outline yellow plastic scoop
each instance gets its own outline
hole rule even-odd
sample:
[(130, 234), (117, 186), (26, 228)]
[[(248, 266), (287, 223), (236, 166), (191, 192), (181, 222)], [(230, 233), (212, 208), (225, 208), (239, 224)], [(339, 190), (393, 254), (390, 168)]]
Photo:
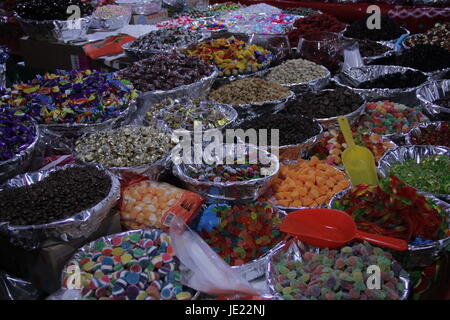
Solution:
[(374, 157), (371, 151), (367, 148), (355, 145), (349, 124), (347, 118), (341, 115), (338, 119), (340, 129), (344, 136), (347, 147), (344, 151), (341, 156), (344, 167), (354, 186), (359, 184), (378, 185), (378, 180)]

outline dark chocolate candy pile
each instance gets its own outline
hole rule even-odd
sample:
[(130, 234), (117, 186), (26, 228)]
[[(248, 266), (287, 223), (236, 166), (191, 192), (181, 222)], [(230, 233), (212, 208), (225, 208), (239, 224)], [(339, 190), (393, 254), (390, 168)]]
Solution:
[(375, 28), (370, 30), (367, 25), (367, 19), (371, 16), (367, 16), (361, 20), (356, 21), (351, 24), (347, 29), (344, 34), (345, 37), (368, 40), (378, 41), (382, 41), (393, 40), (399, 38), (405, 31), (401, 28), (390, 18), (386, 16), (381, 16), (380, 23), (380, 29)]
[(303, 94), (297, 98), (297, 100), (290, 102), (283, 111), (283, 113), (292, 117), (297, 117), (302, 115), (309, 118), (323, 119), (348, 114), (354, 111), (362, 105), (364, 101), (359, 95), (344, 87), (338, 87), (334, 90), (328, 91), (321, 91), (316, 93), (310, 92)]
[[(257, 130), (262, 129), (267, 129), (269, 135), (271, 129), (279, 129), (279, 145), (281, 146), (301, 143), (314, 136), (320, 133), (320, 126), (310, 119), (301, 117), (295, 117), (291, 115), (279, 114), (274, 114), (274, 115), (258, 117), (247, 121), (237, 127), (244, 130), (253, 129)], [(272, 145), (275, 141), (271, 141)]]
[(450, 108), (450, 92), (447, 92), (445, 96), (442, 98), (434, 101), (433, 103), (439, 106), (445, 107), (446, 108)]
[(194, 83), (205, 77), (210, 76), (214, 70), (213, 66), (203, 61), (201, 58), (174, 51), (173, 52), (153, 54), (150, 58), (136, 62), (126, 69), (119, 71), (119, 75), (124, 79), (130, 80), (136, 89), (143, 91), (164, 90), (170, 90), (177, 87)]
[(422, 73), (417, 71), (408, 70), (405, 72), (398, 72), (384, 75), (374, 79), (360, 83), (358, 87), (362, 89), (383, 88), (391, 89), (402, 88), (412, 88), (418, 86), (426, 81), (427, 77)]
[(409, 67), (425, 72), (431, 72), (450, 67), (450, 51), (447, 50), (439, 46), (433, 45), (418, 45), (410, 49), (404, 51), (399, 55), (394, 55), (377, 59), (369, 63), (372, 65), (395, 65)]
[(390, 48), (379, 43), (372, 41), (366, 41), (363, 40), (359, 41), (359, 49), (362, 57), (369, 57), (378, 56), (383, 54), (390, 50)]
[(109, 176), (103, 172), (93, 167), (74, 167), (63, 170), (59, 170), (52, 173), (43, 180), (28, 186), (10, 189), (6, 189), (0, 192), (0, 221), (6, 221), (13, 225), (32, 225), (45, 224), (68, 218), (79, 212), (90, 208), (96, 205), (108, 195), (111, 187), (111, 180)]
[(94, 9), (94, 5), (90, 1), (82, 0), (22, 0), (21, 2), (17, 1), (16, 12), (22, 18), (41, 21), (44, 20), (67, 20), (72, 14), (67, 13), (67, 8), (72, 5), (77, 5), (80, 9), (81, 17), (90, 15)]

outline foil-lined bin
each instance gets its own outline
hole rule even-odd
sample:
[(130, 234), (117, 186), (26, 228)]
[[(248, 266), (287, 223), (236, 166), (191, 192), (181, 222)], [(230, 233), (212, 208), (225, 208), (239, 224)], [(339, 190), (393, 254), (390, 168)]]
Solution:
[[(320, 206), (312, 207), (304, 207), (306, 206), (298, 207), (291, 207), (283, 206), (278, 204), (273, 191), (269, 186), (268, 190), (264, 196), (267, 198), (267, 201), (280, 210), (284, 212), (289, 213), (300, 210), (304, 209), (319, 208), (328, 208), (328, 203), (324, 204)], [(299, 162), (295, 160), (286, 160), (288, 161), (284, 161), (283, 160), (279, 167), (284, 164), (295, 164)], [(344, 172), (346, 175), (345, 168), (332, 165), (331, 166), (337, 170)], [(351, 186), (345, 189), (346, 190), (351, 188), (351, 187)], [(350, 183), (350, 179), (346, 176), (349, 181)]]
[(11, 178), (19, 174), (24, 173), (28, 169), (32, 162), (33, 157), (40, 138), (42, 134), (40, 130), (38, 125), (30, 118), (31, 121), (34, 126), (35, 130), (35, 136), (31, 144), (24, 149), (13, 157), (7, 160), (0, 162), (0, 184)]
[[(404, 267), (408, 269), (413, 268), (430, 266), (440, 259), (444, 253), (450, 249), (450, 235), (445, 238), (441, 239), (431, 242), (433, 243), (422, 245), (413, 245), (409, 244), (407, 250), (402, 252), (396, 251), (392, 251), (393, 254), (402, 265)], [(426, 196), (447, 215), (447, 222), (450, 226), (450, 204), (447, 203), (433, 196)], [(328, 207), (333, 208), (334, 203), (341, 198), (352, 189), (349, 188), (335, 195), (330, 201)]]
[[(389, 40), (383, 40), (375, 41), (378, 43), (390, 48), (391, 50), (395, 50), (396, 49), (396, 45), (399, 39), (406, 36), (410, 35), (410, 31), (407, 29), (403, 27), (400, 27), (404, 32), (400, 37), (395, 39)], [(343, 34), (343, 39), (346, 40), (351, 40), (356, 41), (365, 40), (363, 39), (358, 39), (346, 37), (344, 35), (346, 29), (345, 29), (342, 34)]]
[[(89, 162), (83, 162), (80, 158), (75, 149), (74, 149), (72, 153), (77, 163), (88, 165), (93, 164), (101, 166), (107, 170), (114, 174), (121, 180), (128, 181), (134, 177), (143, 175), (149, 177), (149, 179), (157, 181), (162, 174), (168, 169), (170, 169), (171, 164), (170, 157), (170, 151), (165, 155), (156, 161), (151, 163), (145, 163), (140, 165), (124, 167), (110, 167), (99, 163)], [(88, 133), (80, 138), (80, 140), (88, 136), (93, 133)], [(131, 128), (135, 125), (130, 125)]]
[(42, 292), (35, 288), (31, 282), (18, 278), (7, 273), (3, 271), (0, 271), (0, 300), (38, 300), (43, 297), (43, 292)]
[[(389, 171), (390, 167), (398, 163), (402, 163), (410, 159), (414, 159), (416, 163), (420, 163), (425, 158), (432, 155), (444, 155), (450, 158), (450, 148), (442, 146), (422, 145), (423, 146), (415, 145), (411, 145), (409, 146), (403, 146), (392, 149), (386, 152), (379, 162), (378, 166), (378, 170), (379, 174), (383, 177), (389, 176)], [(444, 200), (444, 201), (450, 202), (450, 194), (435, 194), (422, 190), (417, 189), (419, 193), (425, 196), (433, 196)], [(442, 168), (443, 170), (446, 168)]]
[(75, 40), (86, 39), (87, 37), (87, 32), (91, 23), (91, 16), (88, 16), (77, 19), (69, 20), (42, 20), (42, 21), (26, 19), (22, 18), (16, 14), (15, 16), (24, 32), (32, 39), (40, 41), (66, 42)]
[(239, 125), (244, 122), (254, 118), (265, 116), (278, 112), (285, 108), (286, 103), (287, 103), (295, 98), (295, 93), (289, 90), (289, 94), (285, 97), (278, 99), (269, 101), (261, 102), (255, 102), (248, 104), (227, 104), (234, 108), (238, 113), (238, 118), (235, 123), (235, 126)]
[[(305, 82), (298, 83), (284, 84), (279, 83), (275, 82), (287, 88), (296, 94), (300, 94), (304, 92), (311, 91), (318, 91), (324, 88), (328, 85), (330, 81), (331, 75), (330, 71), (325, 67), (321, 65), (319, 65), (321, 69), (325, 72), (325, 75), (321, 77)], [(263, 78), (268, 81), (267, 77), (274, 68), (270, 68), (265, 71)]]
[(179, 99), (187, 97), (194, 99), (204, 99), (207, 95), (218, 74), (217, 70), (214, 70), (210, 75), (203, 78), (196, 82), (187, 85), (183, 85), (169, 90), (157, 90), (145, 92), (140, 92), (137, 101), (138, 108), (135, 116), (144, 118), (147, 112), (151, 110), (153, 105), (167, 99)]
[[(181, 122), (180, 127), (182, 128), (176, 129), (171, 128), (167, 122), (163, 119), (163, 115), (167, 113), (171, 113), (171, 109), (174, 105), (188, 103), (190, 98), (183, 98), (179, 99), (169, 99), (167, 104), (160, 110), (156, 110), (152, 114), (156, 123), (158, 127), (165, 131), (176, 134), (178, 130), (184, 134), (187, 131), (193, 138), (195, 131), (190, 131), (184, 128)], [(221, 131), (232, 126), (238, 118), (238, 113), (234, 108), (229, 105), (217, 103), (216, 101), (201, 100), (200, 105), (208, 104), (214, 106), (227, 120), (226, 122), (214, 128), (202, 128), (202, 130), (219, 130)], [(147, 115), (144, 120), (146, 123), (150, 122)], [(199, 120), (200, 122), (203, 120)]]
[(44, 138), (48, 138), (54, 136), (58, 136), (66, 139), (71, 141), (80, 137), (85, 134), (90, 133), (96, 132), (102, 130), (113, 129), (117, 128), (121, 126), (132, 118), (136, 112), (137, 108), (137, 104), (135, 99), (134, 99), (128, 103), (128, 107), (121, 112), (115, 117), (102, 122), (94, 123), (75, 123), (53, 124), (39, 124), (40, 129), (43, 133)]
[[(205, 40), (209, 37), (209, 34), (205, 32), (200, 33), (193, 31), (191, 31), (196, 38), (192, 43), (188, 43), (184, 46), (168, 45), (163, 49), (158, 49), (142, 50), (137, 48), (133, 48), (133, 43), (137, 42), (139, 38), (136, 39), (130, 42), (128, 42), (122, 45), (122, 49), (123, 49), (127, 57), (132, 61), (137, 61), (145, 59), (150, 57), (155, 54), (159, 53), (170, 52), (174, 50), (181, 50), (185, 49), (191, 45)], [(141, 36), (144, 37), (148, 34)], [(157, 30), (149, 32), (155, 32)]]
[[(305, 244), (292, 238), (289, 240), (283, 241), (278, 248), (271, 253), (268, 258), (269, 260), (265, 273), (270, 294), (278, 300), (285, 300), (276, 288), (276, 284), (279, 283), (276, 277), (276, 264), (278, 263), (283, 259), (287, 259), (294, 262), (303, 262), (303, 258), (302, 255), (306, 252), (320, 253), (322, 249)], [(411, 290), (410, 276), (401, 266), (397, 260), (393, 260), (391, 266), (399, 270), (397, 275), (399, 280), (403, 285), (403, 290), (399, 296), (399, 300), (407, 300)]]
[[(313, 119), (315, 120), (321, 124), (324, 128), (329, 129), (339, 129), (338, 116), (333, 116), (335, 117), (323, 118), (317, 118)], [(364, 112), (365, 110), (365, 103), (364, 103), (355, 110), (348, 114), (344, 115), (343, 116), (347, 118), (348, 121), (350, 126), (351, 126), (357, 122), (357, 121)], [(327, 90), (322, 90), (325, 91), (334, 91), (334, 89), (325, 89)]]
[[(417, 138), (421, 136), (423, 130), (428, 130), (438, 132), (446, 122), (444, 121), (436, 121), (438, 122), (434, 122), (422, 123), (416, 126), (409, 131), (406, 135), (405, 140), (405, 144), (408, 145), (420, 145), (418, 144), (413, 142), (413, 138)], [(450, 141), (447, 141), (447, 143), (450, 143)]]
[[(86, 272), (81, 269), (80, 261), (84, 255), (98, 250), (95, 249), (95, 243), (101, 241), (112, 247), (114, 238), (128, 236), (134, 234), (138, 234), (142, 236), (146, 234), (158, 236), (162, 234), (169, 234), (157, 229), (150, 228), (148, 229), (133, 230), (101, 237), (79, 248), (65, 265), (61, 273), (61, 289), (49, 297), (50, 300), (82, 300), (84, 299), (82, 295), (83, 286), (80, 278), (80, 283), (73, 277), (74, 281), (65, 281), (66, 275), (68, 279), (76, 274), (76, 270), (80, 270), (79, 276), (81, 276)], [(184, 290), (189, 291), (192, 296), (191, 300), (197, 300), (200, 293), (194, 289), (184, 286), (183, 285)], [(175, 262), (178, 268), (180, 268), (180, 262), (175, 258)]]
[[(78, 239), (83, 237), (87, 237), (95, 231), (109, 212), (119, 199), (120, 195), (120, 183), (116, 176), (110, 173), (100, 166), (93, 166), (109, 176), (111, 183), (111, 188), (107, 196), (97, 204), (90, 208), (75, 214), (68, 218), (46, 224), (36, 225), (10, 225), (9, 221), (0, 222), (0, 234), (9, 239), (12, 244), (23, 248), (27, 250), (32, 250), (40, 248), (42, 242), (50, 238), (57, 239), (64, 242), (68, 242), (74, 239)], [(29, 186), (45, 179), (53, 172), (82, 166), (70, 164), (51, 169), (32, 172), (16, 176), (0, 186), (0, 190), (11, 189), (22, 187)]]
[(450, 108), (448, 108), (435, 104), (435, 101), (444, 98), (446, 94), (450, 94), (450, 80), (442, 80), (440, 81), (433, 81), (420, 88), (416, 92), (416, 97), (420, 102), (425, 111), (433, 117), (437, 117), (441, 114), (445, 114), (450, 117)]
[(361, 95), (366, 101), (375, 101), (381, 99), (386, 99), (405, 104), (406, 105), (415, 105), (416, 101), (415, 91), (425, 85), (430, 80), (428, 76), (425, 82), (415, 87), (407, 88), (397, 88), (395, 89), (381, 88), (363, 89), (357, 88), (362, 82), (373, 80), (379, 77), (389, 74), (398, 73), (398, 72), (403, 73), (409, 70), (411, 71), (420, 72), (425, 75), (423, 72), (410, 68), (406, 67), (382, 65), (374, 65), (372, 66), (364, 66), (355, 68), (351, 68), (340, 73), (334, 77), (335, 82), (339, 85), (347, 88)]
[[(273, 179), (275, 179), (279, 169), (279, 161), (276, 156), (251, 144), (237, 143), (219, 144), (217, 149), (210, 151), (218, 151), (218, 153), (213, 152), (209, 155), (203, 154), (203, 157), (208, 156), (211, 163), (216, 164), (222, 163), (226, 166), (227, 160), (231, 160), (232, 164), (237, 159), (246, 158), (258, 160), (262, 156), (265, 161), (270, 161), (270, 167), (265, 169), (264, 177), (244, 181), (224, 182), (202, 181), (190, 177), (190, 172), (196, 172), (205, 167), (210, 166), (207, 164), (195, 164), (193, 160), (198, 156), (198, 148), (194, 145), (191, 151), (190, 163), (184, 163), (185, 153), (181, 156), (176, 154), (176, 148), (173, 149), (172, 157), (173, 165), (172, 171), (174, 175), (182, 181), (186, 186), (190, 190), (201, 195), (207, 199), (214, 200), (218, 200), (237, 201), (235, 200), (250, 201), (255, 200), (266, 191)], [(202, 154), (209, 145), (200, 146)]]
[(127, 13), (113, 17), (109, 18), (102, 18), (97, 16), (95, 12), (93, 13), (90, 28), (109, 31), (112, 31), (120, 29), (129, 24), (132, 15), (131, 8), (127, 8), (129, 9)]

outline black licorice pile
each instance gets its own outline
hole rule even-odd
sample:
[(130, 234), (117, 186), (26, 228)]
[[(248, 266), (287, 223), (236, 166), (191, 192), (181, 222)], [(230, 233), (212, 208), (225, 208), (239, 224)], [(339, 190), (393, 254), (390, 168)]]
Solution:
[(381, 16), (380, 29), (368, 29), (367, 24), (367, 19), (371, 16), (367, 16), (361, 20), (356, 21), (351, 24), (347, 29), (344, 34), (345, 37), (353, 38), (358, 39), (378, 41), (382, 41), (393, 40), (399, 38), (405, 31), (396, 24), (392, 19), (387, 16)]
[(34, 225), (50, 223), (67, 218), (81, 211), (85, 210), (94, 206), (107, 196), (111, 188), (111, 178), (106, 174), (93, 167), (75, 167), (64, 170), (59, 170), (52, 173), (45, 179), (29, 186), (10, 189), (6, 189), (0, 192), (0, 221), (8, 221), (12, 225)]
[(304, 116), (313, 119), (320, 119), (333, 117), (348, 114), (354, 111), (362, 105), (364, 101), (359, 95), (344, 87), (338, 87), (334, 90), (330, 91), (320, 91), (316, 93), (310, 92), (303, 94), (297, 98), (297, 100), (290, 102), (282, 112), (284, 114), (293, 117)]
[(279, 129), (279, 145), (281, 146), (301, 143), (313, 136), (317, 135), (320, 131), (320, 126), (316, 123), (309, 119), (301, 117), (294, 117), (290, 115), (280, 114), (272, 114), (274, 115), (260, 117), (249, 120), (236, 127), (244, 130), (253, 129), (257, 130), (262, 129), (267, 129), (269, 135), (271, 129)]
[(450, 51), (447, 50), (439, 46), (433, 45), (418, 45), (410, 49), (404, 51), (399, 55), (394, 55), (377, 59), (371, 62), (370, 65), (395, 65), (409, 67), (425, 72), (431, 72), (450, 67)]
[(400, 72), (389, 74), (384, 75), (374, 79), (360, 83), (358, 87), (362, 89), (383, 88), (389, 89), (404, 88), (412, 88), (418, 86), (426, 81), (427, 77), (422, 73), (417, 71), (408, 70), (404, 73)]
[(45, 0), (22, 0), (21, 2), (17, 1), (16, 11), (21, 18), (41, 21), (44, 20), (67, 20), (71, 14), (67, 13), (67, 8), (72, 5), (79, 6), (81, 17), (90, 15), (94, 10), (94, 6), (91, 1), (79, 0), (56, 0), (51, 1)]

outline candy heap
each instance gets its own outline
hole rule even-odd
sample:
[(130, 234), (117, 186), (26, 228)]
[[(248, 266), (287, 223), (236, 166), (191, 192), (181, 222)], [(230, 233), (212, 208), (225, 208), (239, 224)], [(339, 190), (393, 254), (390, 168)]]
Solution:
[(104, 5), (106, 6), (101, 6), (96, 9), (95, 12), (95, 16), (102, 19), (109, 19), (121, 16), (122, 15), (130, 14), (130, 9), (127, 8), (123, 6), (115, 5)]
[(42, 124), (85, 123), (99, 123), (116, 117), (124, 112), (128, 108), (130, 101), (138, 95), (133, 89), (131, 83), (111, 73), (103, 74), (96, 71), (86, 70), (82, 71), (74, 70), (70, 72), (60, 71), (56, 74), (47, 74), (37, 77), (28, 83), (15, 84), (11, 91), (6, 92), (6, 97), (0, 98), (0, 105), (9, 104), (16, 108), (18, 114), (27, 114)]
[(406, 133), (414, 126), (423, 122), (429, 122), (429, 119), (424, 115), (423, 115), (419, 106), (415, 107), (408, 107), (404, 105), (388, 101), (379, 101), (377, 102), (371, 102), (366, 104), (365, 114), (362, 115), (357, 123), (357, 130), (363, 133), (372, 132), (383, 135), (398, 133)]
[(287, 33), (292, 47), (296, 47), (298, 43), (299, 38), (306, 33), (318, 32), (323, 31), (334, 32), (338, 33), (344, 29), (345, 25), (332, 16), (325, 14), (313, 14), (298, 20), (293, 24), (296, 28)]
[(214, 205), (209, 210), (213, 211), (219, 219), (219, 225), (215, 226), (211, 231), (201, 230), (200, 235), (227, 263), (233, 266), (241, 265), (249, 262), (259, 257), (270, 250), (274, 245), (282, 239), (282, 234), (277, 228), (281, 221), (276, 210), (270, 204), (261, 202), (254, 202), (243, 205), (234, 205), (231, 207), (228, 205)]
[[(305, 249), (303, 244), (300, 244), (301, 254), (301, 259), (281, 254), (273, 260), (274, 273), (273, 277), (276, 291), (286, 300), (396, 300), (400, 298), (406, 288), (400, 280), (402, 269), (389, 252), (364, 242), (350, 246), (346, 246), (338, 250), (322, 249), (318, 252)], [(370, 275), (366, 272), (369, 265), (378, 265), (381, 270), (381, 279), (380, 290), (371, 290), (366, 285)]]
[(270, 168), (271, 164), (263, 164), (256, 160), (256, 164), (251, 164), (248, 159), (244, 159), (241, 161), (235, 160), (235, 163), (229, 164), (193, 167), (187, 172), (188, 176), (199, 181), (218, 182), (239, 182), (262, 178), (266, 177), (263, 170)]
[(422, 158), (418, 164), (416, 159), (408, 159), (401, 163), (394, 163), (389, 169), (389, 174), (393, 174), (406, 183), (417, 189), (431, 193), (438, 194), (450, 194), (450, 157), (445, 155), (429, 155)]
[(300, 160), (294, 164), (286, 164), (281, 166), (279, 174), (272, 187), (274, 193), (276, 204), (286, 207), (313, 207), (326, 206), (331, 198), (337, 193), (345, 189), (350, 186), (350, 182), (342, 171), (336, 169), (324, 163), (314, 156), (309, 160)]
[(151, 164), (159, 160), (169, 153), (173, 146), (170, 134), (164, 133), (153, 127), (135, 126), (127, 126), (116, 129), (100, 131), (82, 137), (75, 142), (75, 151), (78, 159), (84, 162), (90, 163), (91, 162), (100, 164), (109, 167), (130, 167)]
[(215, 105), (209, 102), (186, 98), (188, 99), (175, 100), (169, 99), (153, 107), (155, 111), (146, 113), (145, 119), (150, 123), (160, 119), (172, 130), (183, 129), (193, 131), (196, 124), (201, 124), (203, 129), (211, 129), (221, 127), (230, 122), (231, 120), (225, 113)]
[(420, 128), (420, 133), (416, 134), (417, 133), (411, 134), (410, 140), (411, 138), (411, 144), (416, 145), (436, 145), (450, 147), (450, 130), (448, 122), (441, 122), (439, 128), (434, 127), (426, 128)]
[[(69, 262), (68, 266), (78, 266), (81, 271), (82, 297), (87, 300), (189, 300), (192, 296), (191, 292), (185, 290), (181, 283), (181, 275), (178, 269), (179, 265), (170, 243), (170, 236), (158, 230), (144, 230), (137, 232), (133, 232), (129, 234), (119, 234), (108, 238), (95, 241), (88, 250), (83, 250), (77, 254), (75, 259)], [(67, 282), (70, 278), (70, 274), (66, 269), (63, 280), (63, 287), (67, 287)]]
[(287, 84), (287, 85), (292, 84), (303, 83), (311, 81), (320, 78), (324, 77), (328, 72), (322, 67), (313, 62), (307, 60), (301, 59), (292, 59), (294, 60), (289, 60), (280, 65), (273, 68), (267, 76), (266, 79), (270, 81), (278, 83), (282, 85)]
[(420, 44), (428, 44), (437, 45), (442, 47), (450, 51), (450, 40), (449, 42), (450, 34), (450, 23), (436, 23), (434, 27), (426, 31), (428, 32), (416, 34), (412, 36), (405, 39), (405, 44), (409, 47), (413, 47)]
[(207, 8), (188, 8), (184, 10), (181, 14), (190, 18), (195, 19), (211, 17), (217, 16), (223, 13), (239, 9), (243, 6), (239, 3), (229, 2), (219, 3), (212, 5)]
[(404, 71), (406, 72), (399, 72), (387, 74), (383, 75), (371, 80), (365, 81), (359, 84), (358, 88), (364, 89), (381, 88), (386, 89), (409, 88), (417, 87), (427, 81), (427, 77), (421, 72), (409, 70)]
[[(325, 159), (326, 163), (332, 165), (341, 165), (342, 161), (341, 156), (347, 145), (342, 133), (339, 130), (331, 129), (324, 133), (323, 137), (311, 150), (309, 155), (314, 155), (321, 159)], [(376, 164), (386, 151), (397, 146), (389, 140), (382, 137), (379, 134), (373, 133), (360, 134), (353, 126), (353, 137), (356, 145), (363, 146), (371, 150), (375, 158)]]
[(156, 51), (163, 50), (169, 50), (178, 48), (182, 48), (201, 39), (202, 35), (197, 32), (193, 32), (182, 27), (169, 27), (156, 30), (151, 32), (138, 38), (130, 44), (130, 50), (136, 50), (146, 52)]
[(189, 54), (197, 56), (207, 61), (211, 61), (218, 67), (221, 76), (228, 76), (241, 74), (252, 73), (268, 67), (271, 63), (273, 59), (273, 53), (259, 46), (251, 44), (248, 44), (231, 36), (230, 38), (223, 38), (205, 41), (197, 45), (188, 51)]
[(399, 38), (402, 34), (407, 33), (403, 29), (396, 24), (392, 19), (387, 16), (381, 16), (379, 22), (380, 20), (380, 28), (369, 29), (370, 22), (371, 16), (367, 16), (362, 19), (354, 22), (349, 26), (347, 28), (344, 34), (345, 37), (367, 40), (378, 41), (384, 41), (393, 40)]
[(407, 241), (416, 241), (418, 237), (429, 242), (443, 238), (449, 235), (448, 225), (445, 212), (436, 205), (432, 200), (418, 194), (415, 189), (407, 185), (396, 177), (391, 175), (390, 177), (380, 180), (379, 186), (370, 186), (362, 184), (355, 187), (342, 197), (333, 203), (332, 208), (344, 211), (351, 215), (354, 219), (357, 225), (358, 229), (368, 232), (403, 239)]
[(21, 152), (27, 149), (27, 148), (35, 139), (37, 134), (35, 126), (29, 116), (16, 114), (12, 108), (8, 108), (6, 106), (0, 106), (0, 161), (5, 161), (10, 159)]
[(107, 196), (111, 188), (111, 180), (109, 176), (103, 172), (93, 167), (76, 167), (63, 170), (59, 170), (51, 173), (45, 179), (27, 186), (9, 189), (5, 189), (0, 192), (0, 221), (4, 221), (8, 222), (12, 225), (34, 225), (45, 224), (65, 219), (70, 217), (84, 210), (94, 207)]
[(158, 90), (170, 90), (180, 86), (192, 84), (206, 77), (211, 76), (214, 70), (212, 65), (195, 56), (188, 55), (177, 51), (172, 51), (165, 53), (159, 53), (153, 54), (150, 58), (133, 63), (131, 66), (118, 72), (120, 76), (131, 81), (136, 88), (144, 92)]
[(378, 56), (383, 54), (390, 50), (390, 48), (386, 46), (373, 41), (368, 41), (360, 40), (362, 41), (358, 41), (359, 45), (359, 50), (362, 57), (369, 57)]

